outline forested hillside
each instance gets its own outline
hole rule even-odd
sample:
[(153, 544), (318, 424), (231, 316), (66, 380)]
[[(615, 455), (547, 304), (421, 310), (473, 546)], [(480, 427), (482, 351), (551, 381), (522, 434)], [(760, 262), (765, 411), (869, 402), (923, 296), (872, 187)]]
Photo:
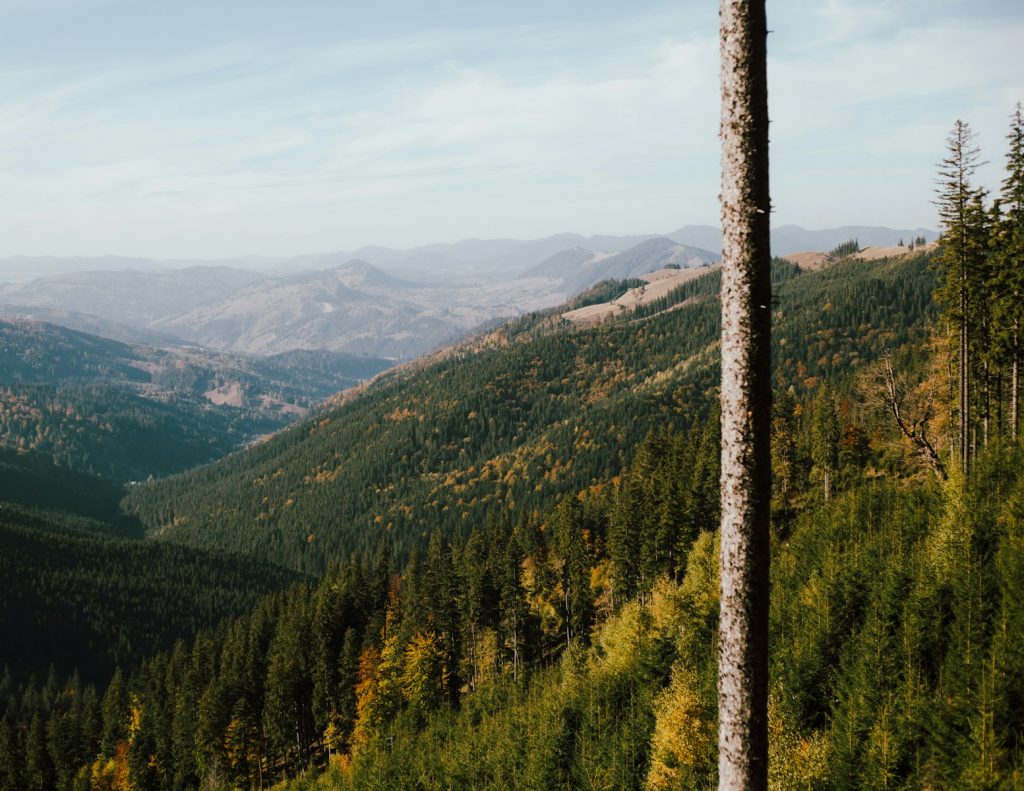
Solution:
[[(789, 529), (776, 531), (773, 549), (772, 666), (769, 717), (772, 787), (776, 789), (1017, 788), (1023, 770), (1020, 747), (1024, 729), (1024, 556), (1022, 459), (1019, 451), (987, 453), (984, 472), (960, 495), (957, 483), (944, 487), (919, 481), (859, 483), (828, 503), (816, 498)], [(534, 670), (527, 683), (513, 679), (509, 633), (499, 631), (498, 673), (491, 653), (484, 654), (485, 677), (457, 710), (422, 697), (423, 634), (387, 631), (380, 656), (359, 664), (355, 701), (354, 759), (339, 761), (328, 775), (287, 786), (296, 789), (530, 788), (599, 789), (611, 788), (698, 789), (716, 787), (716, 698), (717, 548), (713, 532), (701, 532), (689, 547), (683, 574), (660, 574), (647, 593), (630, 599), (594, 631), (590, 647), (573, 643), (553, 665), (531, 658)], [(552, 577), (572, 556), (554, 540), (522, 564), (525, 599), (539, 604), (523, 611), (531, 628), (544, 630), (545, 612), (559, 611), (572, 587), (558, 587), (547, 607), (534, 570), (538, 556)], [(467, 578), (463, 635), (472, 634), (475, 601)], [(600, 542), (585, 542), (587, 559), (601, 559)], [(610, 531), (617, 524), (615, 505), (604, 515)], [(649, 508), (653, 503), (640, 499), (629, 504)], [(557, 586), (573, 579), (563, 571)]]
[(388, 366), (387, 361), (322, 352), (298, 352), (281, 357), (253, 358), (216, 354), (193, 348), (158, 349), (121, 343), (48, 324), (26, 321), (0, 321), (0, 447), (32, 450), (49, 456), (62, 465), (123, 481), (173, 473), (216, 459), (254, 438), (281, 428), (328, 396), (371, 377)]
[(52, 668), (64, 675), (76, 670), (85, 679), (105, 682), (118, 664), (128, 669), (146, 657), (227, 618), (245, 614), (264, 594), (294, 582), (300, 577), (271, 564), (211, 551), (199, 551), (141, 540), (141, 526), (118, 511), (123, 489), (112, 482), (57, 467), (44, 456), (0, 450), (0, 614), (0, 655), (3, 665), (23, 681), (33, 672), (41, 674)]
[[(351, 788), (692, 789), (716, 783), (717, 560), (719, 424), (716, 408), (718, 277), (712, 273), (627, 316), (587, 330), (570, 327), (554, 311), (523, 317), (422, 363), (396, 369), (352, 399), (214, 465), (129, 489), (129, 511), (156, 541), (103, 538), (102, 557), (77, 546), (84, 521), (69, 532), (47, 527), (49, 546), (33, 551), (40, 526), (29, 501), (8, 511), (10, 542), (31, 572), (11, 590), (68, 591), (110, 561), (154, 599), (224, 571), (187, 566), (196, 558), (230, 562), (177, 543), (240, 551), (320, 575), (265, 596), (243, 613), (93, 683), (81, 673), (7, 673), (0, 682), (0, 790), (30, 789)], [(1024, 772), (1024, 532), (1024, 458), (1006, 419), (993, 420), (987, 440), (974, 446), (970, 474), (944, 464), (957, 414), (935, 406), (949, 393), (950, 351), (936, 336), (936, 259), (921, 255), (881, 261), (845, 261), (814, 273), (777, 261), (774, 362), (778, 390), (773, 414), (771, 771), (773, 788), (1014, 788)], [(147, 579), (136, 551), (168, 551), (170, 575)], [(226, 567), (243, 588), (252, 572), (274, 587), (282, 582), (263, 566)], [(244, 604), (232, 594), (199, 584), (186, 599)], [(115, 620), (132, 616), (112, 603), (95, 611), (98, 634)], [(78, 569), (56, 568), (56, 586), (45, 585), (55, 557), (82, 557)], [(155, 616), (186, 632), (201, 624), (157, 608)], [(987, 403), (1003, 416), (1009, 395), (1001, 390)], [(607, 283), (580, 300), (617, 293), (623, 286)]]
[(0, 0), (0, 517), (0, 791), (1024, 791), (1024, 96), (1024, 2), (865, 2), (443, 2)]
[[(435, 530), (425, 551), (397, 564), (390, 546), (336, 565), (321, 580), (263, 600), (250, 615), (155, 657), (129, 677), (116, 677), (103, 694), (74, 680), (53, 679), (43, 688), (8, 682), (0, 738), (0, 787), (118, 788), (119, 777), (138, 788), (263, 787), (310, 764), (333, 767), (314, 784), (323, 788), (711, 788), (715, 778), (715, 633), (717, 618), (717, 420), (688, 431), (660, 430), (640, 443), (631, 467), (532, 516), (503, 512), (451, 543)], [(1021, 450), (993, 445), (980, 458), (971, 481), (942, 483), (906, 454), (893, 427), (884, 422), (842, 419), (846, 405), (818, 392), (813, 399), (783, 401), (774, 432), (790, 463), (776, 478), (772, 623), (773, 656), (771, 724), (774, 787), (783, 789), (893, 787), (986, 788), (1019, 774), (1024, 650), (1024, 483)], [(820, 474), (836, 459), (829, 500)], [(318, 770), (294, 788), (313, 785)]]
[[(131, 488), (128, 505), (160, 539), (251, 552), (295, 568), (319, 572), (330, 559), (374, 548), (386, 537), (403, 557), (437, 528), (450, 537), (465, 537), (489, 515), (502, 512), (534, 518), (553, 498), (609, 479), (629, 462), (636, 444), (656, 425), (686, 426), (705, 420), (717, 387), (718, 275), (712, 272), (625, 319), (589, 329), (572, 329), (555, 311), (523, 317), (458, 348), (435, 363), (387, 375), (358, 400), (320, 414), (261, 445), (184, 475)], [(885, 352), (925, 341), (933, 309), (934, 274), (925, 256), (895, 260), (842, 263), (820, 272), (803, 273), (791, 264), (778, 261), (775, 352), (777, 379), (802, 394), (824, 377), (842, 377)]]

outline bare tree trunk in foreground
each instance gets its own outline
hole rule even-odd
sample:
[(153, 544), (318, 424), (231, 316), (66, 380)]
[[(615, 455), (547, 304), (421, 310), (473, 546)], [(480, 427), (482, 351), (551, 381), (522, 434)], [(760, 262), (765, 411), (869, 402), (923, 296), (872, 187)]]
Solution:
[(722, 176), (721, 204), (723, 233), (721, 384), (722, 444), (721, 471), (721, 605), (718, 684), (719, 718), (719, 790), (762, 791), (767, 788), (767, 736), (769, 537), (771, 484), (770, 453), (771, 389), (770, 368), (771, 304), (767, 85), (766, 74), (766, 21), (764, 0), (721, 0)]

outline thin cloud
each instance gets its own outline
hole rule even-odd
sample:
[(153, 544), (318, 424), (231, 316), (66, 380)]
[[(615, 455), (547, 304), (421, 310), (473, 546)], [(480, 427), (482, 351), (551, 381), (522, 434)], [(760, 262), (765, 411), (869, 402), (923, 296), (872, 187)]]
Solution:
[[(269, 46), (259, 40), (236, 40), (126, 64), (110, 58), (98, 64), (24, 62), (0, 76), (0, 172), (6, 187), (0, 198), (0, 254), (120, 252), (179, 257), (245, 253), (290, 254), (306, 249), (352, 248), (367, 243), (405, 245), (466, 236), (533, 236), (556, 231), (651, 232), (718, 218), (718, 57), (713, 15), (698, 17), (674, 8), (571, 27), (527, 25), (422, 31), (309, 46)], [(866, 221), (908, 226), (933, 224), (929, 183), (949, 125), (960, 114), (973, 122), (998, 162), (1007, 115), (1024, 81), (1017, 50), (1024, 31), (1021, 14), (972, 20), (919, 14), (914, 6), (832, 1), (813, 14), (798, 4), (782, 4), (774, 11), (770, 66), (776, 220), (817, 226)]]

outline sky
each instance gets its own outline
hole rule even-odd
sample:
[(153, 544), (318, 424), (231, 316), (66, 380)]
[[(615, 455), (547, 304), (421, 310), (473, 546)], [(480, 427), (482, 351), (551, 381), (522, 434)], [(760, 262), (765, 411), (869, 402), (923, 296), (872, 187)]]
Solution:
[[(561, 232), (622, 234), (667, 233), (686, 224), (717, 224), (719, 176), (717, 3), (623, 0), (439, 0), (434, 3), (385, 0), (0, 0), (0, 255), (126, 255), (167, 259), (297, 255), (377, 244), (400, 248), (465, 238), (534, 238)], [(977, 182), (998, 187), (1011, 111), (1024, 96), (1024, 6), (1016, 0), (772, 0), (768, 3), (773, 223), (819, 228), (850, 224), (936, 228), (932, 187), (948, 133), (957, 117), (971, 123), (986, 161)]]

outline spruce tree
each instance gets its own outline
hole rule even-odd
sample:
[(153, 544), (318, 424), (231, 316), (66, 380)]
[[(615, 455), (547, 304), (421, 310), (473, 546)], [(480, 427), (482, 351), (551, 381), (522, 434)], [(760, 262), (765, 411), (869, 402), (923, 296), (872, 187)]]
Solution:
[(20, 791), (24, 786), (22, 772), (25, 761), (19, 746), (15, 724), (9, 712), (5, 712), (0, 721), (0, 791)]
[(613, 592), (615, 604), (620, 605), (635, 597), (638, 593), (641, 571), (640, 544), (644, 518), (642, 491), (640, 484), (631, 472), (624, 476), (616, 492), (615, 504), (610, 517), (607, 540), (609, 557), (612, 563)]
[(337, 699), (338, 707), (336, 725), (340, 738), (351, 745), (351, 738), (356, 716), (356, 704), (355, 687), (358, 680), (360, 645), (360, 639), (354, 628), (350, 627), (345, 630), (343, 646), (338, 665), (339, 688)]
[(830, 500), (832, 483), (838, 470), (840, 430), (834, 401), (831, 390), (827, 385), (821, 385), (815, 400), (812, 428), (812, 460), (823, 480), (823, 492), (825, 501)]
[(978, 235), (973, 225), (972, 203), (979, 192), (970, 182), (979, 164), (979, 150), (974, 144), (974, 134), (966, 122), (957, 119), (947, 141), (947, 155), (940, 164), (937, 202), (942, 228), (942, 245), (938, 261), (943, 269), (944, 281), (942, 295), (946, 305), (946, 316), (957, 331), (958, 389), (958, 436), (957, 449), (961, 467), (966, 474), (970, 466), (972, 374), (972, 298), (979, 267)]
[(438, 529), (432, 533), (428, 549), (426, 568), (426, 586), (430, 612), (434, 627), (440, 639), (440, 647), (443, 659), (445, 686), (443, 693), (450, 703), (457, 704), (461, 683), (459, 671), (459, 662), (461, 654), (461, 642), (458, 605), (458, 587), (450, 544), (443, 537)]
[(127, 714), (128, 701), (127, 692), (120, 667), (117, 667), (104, 695), (101, 710), (102, 717), (101, 752), (108, 757), (113, 757), (116, 752), (118, 743), (126, 738)]
[(583, 515), (580, 503), (576, 497), (569, 496), (559, 505), (554, 516), (555, 539), (562, 566), (561, 570), (562, 600), (566, 644), (567, 648), (574, 639), (586, 639), (592, 615), (592, 600), (590, 590), (590, 559), (583, 532)]
[(999, 222), (1000, 243), (997, 251), (1001, 298), (999, 303), (1007, 333), (1007, 355), (1010, 368), (1010, 406), (1009, 425), (1012, 438), (1016, 439), (1019, 431), (1020, 349), (1022, 326), (1024, 322), (1024, 115), (1019, 101), (1011, 118), (1011, 126), (1007, 138), (1009, 144), (1006, 159), (1006, 175), (1002, 183), (1001, 196), (1002, 217)]
[(504, 547), (498, 549), (497, 585), (499, 593), (499, 606), (500, 628), (503, 647), (507, 657), (511, 661), (513, 680), (518, 683), (523, 677), (523, 671), (528, 655), (526, 642), (527, 618), (528, 614), (522, 582), (522, 556), (517, 535), (514, 533), (507, 537)]
[(55, 780), (54, 772), (47, 744), (46, 724), (44, 718), (37, 713), (32, 718), (26, 738), (24, 780), (29, 791), (48, 791), (53, 787)]

